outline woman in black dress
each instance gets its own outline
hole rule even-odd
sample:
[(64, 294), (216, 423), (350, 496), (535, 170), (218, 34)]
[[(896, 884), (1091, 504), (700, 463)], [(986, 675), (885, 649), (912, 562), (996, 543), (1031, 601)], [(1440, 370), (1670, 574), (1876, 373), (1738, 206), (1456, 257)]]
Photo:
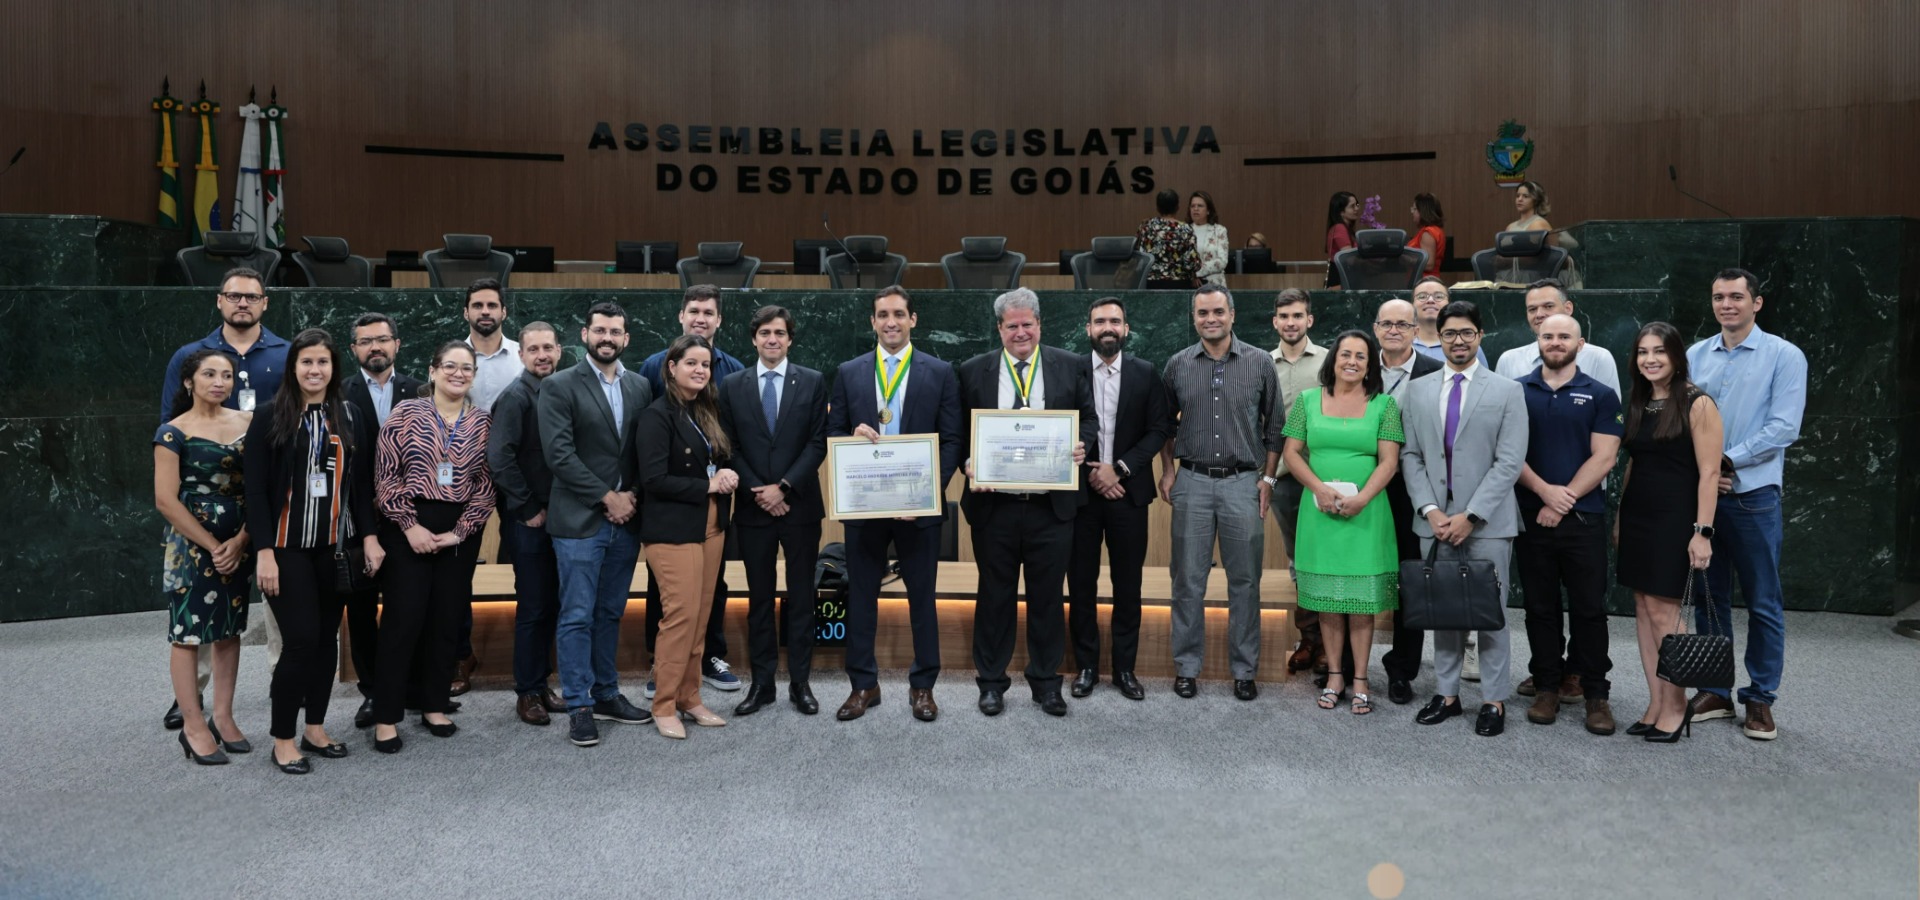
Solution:
[(1676, 328), (1666, 322), (1652, 322), (1641, 328), (1636, 338), (1631, 389), (1625, 424), (1629, 460), (1615, 532), (1618, 583), (1634, 591), (1639, 649), (1650, 694), (1650, 707), (1627, 732), (1653, 742), (1675, 742), (1689, 723), (1684, 689), (1656, 677), (1661, 639), (1679, 630), (1679, 601), (1688, 581), (1709, 565), (1724, 427), (1714, 401), (1689, 381), (1685, 347)]

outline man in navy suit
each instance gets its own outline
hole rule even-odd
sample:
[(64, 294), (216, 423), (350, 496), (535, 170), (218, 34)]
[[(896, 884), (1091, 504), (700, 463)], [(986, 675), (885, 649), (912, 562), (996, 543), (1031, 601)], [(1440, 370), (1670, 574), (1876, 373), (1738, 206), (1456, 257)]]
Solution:
[(785, 550), (787, 592), (782, 616), (788, 645), (789, 701), (805, 715), (817, 714), (819, 706), (809, 687), (813, 641), (814, 581), (824, 508), (817, 473), (825, 455), (827, 384), (820, 372), (792, 363), (788, 355), (795, 332), (792, 313), (780, 306), (764, 306), (755, 312), (748, 326), (759, 358), (753, 366), (725, 377), (718, 390), (721, 421), (734, 450), (732, 465), (740, 480), (732, 519), (746, 571), (749, 596), (748, 625), (752, 680), (745, 698), (734, 708), (735, 715), (748, 715), (774, 702), (780, 626), (775, 616), (776, 554)]
[[(908, 293), (897, 285), (882, 289), (874, 300), (871, 324), (880, 342), (875, 350), (841, 365), (836, 373), (828, 422), (829, 436), (861, 436), (877, 442), (882, 435), (938, 433), (941, 446), (940, 490), (943, 494), (960, 460), (963, 423), (957, 380), (952, 366), (913, 347), (910, 333), (916, 322)], [(901, 577), (908, 595), (915, 658), (909, 671), (910, 705), (915, 718), (932, 722), (939, 713), (931, 692), (940, 670), (935, 589), (943, 514), (896, 520), (846, 521), (848, 588), (846, 663), (852, 690), (836, 717), (843, 721), (855, 719), (880, 701), (874, 648), (879, 586), (886, 569), (889, 543), (898, 552)]]
[[(973, 651), (982, 712), (990, 717), (1004, 711), (1004, 694), (1012, 685), (1007, 673), (1017, 633), (1019, 579), (1024, 569), (1028, 663), (1025, 674), (1035, 702), (1049, 715), (1064, 716), (1069, 710), (1059, 690), (1066, 642), (1061, 598), (1076, 518), (1085, 497), (1078, 490), (998, 491), (975, 484), (961, 503), (971, 527), (980, 585), (975, 612)], [(1069, 351), (1040, 344), (1039, 298), (1029, 289), (1016, 288), (995, 298), (993, 309), (1001, 348), (971, 358), (959, 367), (962, 407), (967, 410), (1074, 410), (1079, 415), (1072, 464), (1083, 463), (1087, 446), (1098, 441), (1098, 419), (1093, 405), (1088, 362)], [(963, 459), (970, 457), (970, 439), (961, 445)], [(971, 459), (964, 465), (971, 480), (975, 470)]]

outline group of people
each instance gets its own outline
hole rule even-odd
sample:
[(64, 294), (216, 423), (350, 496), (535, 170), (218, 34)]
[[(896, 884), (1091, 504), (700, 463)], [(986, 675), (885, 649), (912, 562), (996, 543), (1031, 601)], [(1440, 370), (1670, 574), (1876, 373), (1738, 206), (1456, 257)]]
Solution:
[(1182, 219), (1179, 194), (1171, 189), (1163, 189), (1155, 195), (1156, 215), (1141, 222), (1136, 232), (1137, 248), (1152, 255), (1153, 261), (1144, 284), (1147, 289), (1189, 290), (1204, 284), (1222, 283), (1231, 259), (1231, 248), (1226, 227), (1222, 225), (1212, 196), (1207, 191), (1196, 191), (1189, 195)]
[[(1426, 263), (1421, 276), (1437, 277), (1447, 249), (1444, 210), (1434, 194), (1422, 192), (1415, 195), (1409, 212), (1413, 228), (1406, 246), (1420, 248), (1426, 255)], [(1363, 210), (1360, 198), (1352, 192), (1338, 190), (1329, 199), (1323, 252), (1328, 262), (1327, 287), (1339, 287), (1339, 271), (1332, 264), (1338, 252), (1356, 246), (1356, 236), (1362, 225)], [(1514, 197), (1516, 219), (1506, 225), (1503, 231), (1546, 231), (1549, 246), (1561, 243), (1546, 215), (1550, 210), (1550, 203), (1544, 188), (1536, 181), (1528, 180), (1516, 186)]]
[[(786, 637), (789, 704), (809, 716), (821, 708), (810, 689), (815, 568), (825, 511), (818, 475), (829, 437), (939, 436), (941, 489), (961, 471), (979, 581), (971, 639), (981, 713), (1001, 714), (1024, 601), (1028, 691), (1045, 714), (1068, 715), (1061, 673), (1071, 647), (1072, 697), (1088, 697), (1100, 682), (1099, 602), (1111, 601), (1111, 682), (1128, 699), (1145, 697), (1135, 669), (1150, 504), (1170, 502), (1174, 693), (1196, 697), (1205, 644), (1204, 596), (1216, 549), (1228, 583), (1228, 658), (1236, 698), (1258, 697), (1264, 521), (1271, 510), (1294, 561), (1305, 660), (1329, 662), (1318, 706), (1373, 711), (1366, 673), (1375, 614), (1398, 607), (1397, 565), (1439, 543), (1505, 571), (1517, 546), (1532, 648), (1530, 721), (1552, 723), (1560, 702), (1585, 697), (1588, 730), (1608, 735), (1604, 485), (1624, 436), (1630, 462), (1618, 519), (1619, 583), (1634, 589), (1652, 704), (1628, 732), (1673, 740), (1691, 720), (1733, 714), (1723, 692), (1685, 697), (1654, 678), (1654, 648), (1677, 627), (1678, 598), (1702, 568), (1724, 632), (1733, 571), (1752, 607), (1745, 733), (1769, 739), (1783, 647), (1778, 576), (1781, 458), (1797, 434), (1805, 390), (1805, 357), (1753, 323), (1762, 302), (1751, 274), (1728, 269), (1712, 287), (1721, 333), (1688, 349), (1664, 322), (1641, 328), (1625, 413), (1610, 355), (1584, 342), (1570, 299), (1551, 281), (1528, 290), (1526, 311), (1539, 340), (1485, 365), (1482, 313), (1433, 278), (1380, 308), (1373, 325), (1316, 346), (1309, 295), (1284, 290), (1273, 312), (1279, 346), (1269, 353), (1235, 337), (1232, 293), (1210, 282), (1191, 294), (1195, 342), (1158, 366), (1128, 353), (1127, 304), (1105, 296), (1088, 308), (1086, 356), (1043, 344), (1038, 297), (1024, 288), (1001, 294), (991, 308), (1001, 347), (952, 366), (913, 344), (914, 299), (895, 285), (870, 301), (876, 346), (827, 377), (788, 358), (799, 329), (790, 310), (762, 306), (749, 323), (755, 361), (746, 365), (715, 347), (720, 290), (696, 284), (681, 297), (681, 335), (632, 371), (621, 362), (633, 329), (618, 304), (594, 303), (578, 335), (586, 358), (564, 370), (560, 328), (532, 321), (507, 340), (505, 291), (491, 279), (473, 283), (462, 306), (470, 334), (438, 345), (424, 383), (393, 371), (401, 336), (388, 316), (363, 314), (347, 339), (359, 371), (347, 378), (332, 335), (312, 327), (285, 341), (260, 325), (269, 299), (256, 272), (234, 269), (219, 290), (220, 328), (177, 352), (167, 371), (165, 421), (154, 439), (156, 504), (165, 517), (172, 676), (183, 753), (207, 765), (251, 749), (231, 713), (250, 582), (268, 599), (274, 765), (293, 775), (349, 753), (324, 727), (343, 608), (364, 703), (355, 718), (380, 752), (399, 752), (408, 709), (433, 736), (455, 735), (453, 694), (469, 676), (472, 582), (482, 536), (497, 509), (517, 588), (514, 677), (519, 718), (537, 726), (564, 712), (572, 744), (598, 745), (600, 722), (651, 724), (668, 739), (727, 722), (703, 702), (700, 687), (741, 688), (724, 662), (722, 566), (730, 531), (746, 567), (751, 676), (735, 716), (774, 704), (781, 637)], [(848, 695), (835, 717), (856, 720), (881, 701), (875, 646), (879, 584), (896, 567), (907, 593), (913, 649), (907, 706), (923, 722), (939, 717), (932, 689), (941, 671), (935, 588), (943, 515), (846, 521)], [(972, 483), (970, 409), (1077, 410), (1079, 491), (995, 491)], [(1482, 684), (1478, 734), (1499, 734), (1508, 692), (1506, 630), (1434, 633), (1438, 691), (1416, 720), (1431, 725), (1461, 714), (1460, 686), (1477, 648)], [(649, 571), (649, 706), (629, 702), (616, 671), (619, 631), (643, 543)], [(1424, 635), (1399, 626), (1385, 661), (1390, 702), (1410, 703)], [(1102, 546), (1113, 587), (1098, 596)], [(1573, 630), (1560, 638), (1563, 587)]]

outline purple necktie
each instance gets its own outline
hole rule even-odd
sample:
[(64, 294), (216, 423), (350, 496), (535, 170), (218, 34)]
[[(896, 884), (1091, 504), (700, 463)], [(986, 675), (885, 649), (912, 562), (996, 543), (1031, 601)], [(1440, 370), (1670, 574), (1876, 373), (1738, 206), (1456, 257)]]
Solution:
[(1447, 472), (1446, 484), (1450, 498), (1452, 486), (1451, 482), (1453, 451), (1460, 415), (1462, 384), (1465, 377), (1464, 373), (1455, 373), (1452, 377), (1453, 386), (1450, 390), (1446, 410), (1444, 428), (1444, 445)]

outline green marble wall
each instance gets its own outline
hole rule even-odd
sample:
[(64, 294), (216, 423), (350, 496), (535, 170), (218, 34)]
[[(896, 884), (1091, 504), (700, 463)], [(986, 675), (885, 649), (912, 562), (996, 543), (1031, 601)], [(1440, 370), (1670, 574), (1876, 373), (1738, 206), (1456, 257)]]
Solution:
[[(0, 492), (9, 513), (0, 525), (0, 566), (12, 576), (0, 585), (0, 621), (157, 608), (159, 520), (151, 505), (152, 434), (157, 424), (161, 372), (174, 349), (212, 329), (216, 320), (211, 292), (187, 288), (0, 288), (0, 435)], [(1911, 465), (1889, 437), (1836, 422), (1811, 429), (1790, 462), (1789, 481), (1797, 487), (1789, 520), (1789, 603), (1797, 608), (1889, 612), (1896, 555), (1909, 567), (1890, 526), (1896, 504), (1890, 491), (1845, 478), (1833, 465)], [(275, 291), (264, 318), (282, 336), (316, 324), (343, 338), (351, 318), (370, 309), (389, 313), (401, 327), (401, 368), (418, 374), (437, 342), (464, 335), (457, 291), (296, 289)], [(723, 300), (722, 347), (743, 357), (749, 350), (745, 325), (752, 310), (767, 302), (789, 306), (799, 319), (795, 360), (826, 371), (871, 346), (867, 296), (861, 292), (729, 292)], [(677, 334), (678, 292), (521, 290), (510, 296), (510, 331), (535, 318), (550, 321), (574, 336), (590, 303), (611, 298), (629, 309), (635, 334), (627, 359), (633, 365)], [(989, 292), (924, 292), (916, 294), (918, 347), (954, 362), (993, 347)], [(1640, 323), (1675, 315), (1665, 290), (1588, 290), (1574, 295), (1594, 342), (1613, 351), (1625, 372), (1627, 346)], [(1186, 294), (1126, 294), (1134, 329), (1132, 352), (1160, 360), (1193, 341)], [(1371, 321), (1374, 308), (1391, 294), (1315, 292), (1316, 333), (1321, 339)], [(1063, 291), (1041, 294), (1046, 341), (1084, 352), (1087, 294)], [(1519, 292), (1474, 292), (1487, 313), (1489, 357), (1529, 339)], [(1260, 346), (1272, 346), (1272, 291), (1237, 294), (1239, 336)], [(1862, 364), (1891, 365), (1889, 356), (1851, 355), (1822, 350), (1815, 381), (1844, 376)], [(1816, 396), (1846, 395), (1846, 386), (1819, 384)], [(1894, 319), (1913, 337), (1912, 311)], [(1920, 422), (1901, 417), (1910, 437)], [(1630, 610), (1630, 603), (1616, 597), (1616, 611)]]
[(0, 215), (0, 286), (67, 285), (108, 286), (181, 284), (174, 255), (187, 244), (186, 231), (89, 216), (46, 216)]

